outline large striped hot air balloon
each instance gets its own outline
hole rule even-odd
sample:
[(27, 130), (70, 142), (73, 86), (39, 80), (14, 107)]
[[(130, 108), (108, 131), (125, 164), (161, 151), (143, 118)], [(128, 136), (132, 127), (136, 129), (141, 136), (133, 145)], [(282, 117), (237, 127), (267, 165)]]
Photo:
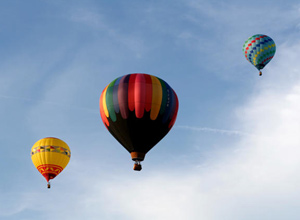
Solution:
[(125, 75), (116, 79), (109, 84), (103, 91), (100, 98), (100, 112), (102, 120), (108, 130), (131, 155), (133, 161), (135, 161), (134, 170), (141, 170), (141, 166), (140, 161), (143, 161), (146, 153), (160, 141), (171, 129), (175, 122), (179, 106), (177, 96), (173, 89), (163, 80), (154, 76), (146, 74), (137, 73)]
[(269, 37), (267, 35), (257, 34), (247, 39), (243, 46), (243, 51), (245, 56), (248, 61), (252, 64), (260, 71), (259, 73), (260, 77), (262, 74), (261, 70), (269, 63), (275, 54), (276, 50), (276, 46), (274, 41)]
[(43, 175), (47, 182), (48, 188), (50, 188), (50, 180), (55, 178), (59, 174), (60, 174), (67, 165), (71, 157), (71, 153), (70, 149), (66, 143), (60, 139), (51, 137), (47, 137), (39, 140), (33, 146), (31, 150), (31, 158), (33, 163), (39, 172)]

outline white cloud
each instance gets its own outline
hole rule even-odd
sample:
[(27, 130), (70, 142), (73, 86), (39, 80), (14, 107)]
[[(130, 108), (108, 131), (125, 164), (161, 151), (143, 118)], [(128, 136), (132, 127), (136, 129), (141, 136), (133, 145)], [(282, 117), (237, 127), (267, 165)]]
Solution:
[[(65, 183), (71, 187), (62, 194), (70, 196), (58, 201), (58, 205), (68, 203), (68, 209), (58, 208), (56, 213), (52, 213), (51, 218), (61, 218), (66, 215), (72, 215), (72, 219), (81, 219), (85, 216), (95, 220), (101, 217), (107, 219), (178, 219), (235, 220), (246, 219), (283, 219), (296, 220), (300, 217), (296, 207), (300, 205), (300, 192), (299, 188), (300, 178), (300, 141), (299, 137), (300, 129), (300, 78), (297, 73), (300, 68), (300, 64), (293, 61), (298, 58), (294, 55), (300, 52), (300, 44), (286, 46), (280, 46), (276, 62), (270, 64), (256, 86), (253, 93), (245, 103), (236, 110), (237, 121), (246, 133), (257, 135), (239, 135), (240, 139), (226, 150), (226, 145), (222, 153), (209, 160), (202, 167), (197, 164), (174, 164), (169, 160), (171, 169), (153, 170), (149, 172), (143, 171), (136, 173), (131, 170), (125, 173), (117, 173), (119, 169), (125, 172), (122, 168), (116, 169), (112, 161), (111, 173), (109, 169), (105, 171), (95, 165), (90, 171), (82, 172), (82, 165), (75, 163), (75, 167), (80, 167)], [(46, 213), (50, 213), (55, 204), (42, 209)], [(57, 200), (55, 194), (48, 200), (54, 204)], [(42, 199), (36, 199), (31, 209)], [(82, 174), (76, 177), (78, 170)], [(285, 68), (285, 76), (281, 73)], [(95, 162), (91, 162), (87, 164), (91, 166)], [(216, 144), (221, 144), (216, 139)], [(55, 187), (59, 187), (58, 181)], [(76, 195), (72, 193), (75, 189)]]
[[(255, 136), (242, 136), (235, 146), (233, 151), (229, 151), (217, 156), (203, 167), (195, 168), (195, 163), (186, 168), (186, 172), (176, 171), (176, 165), (173, 165), (174, 171), (161, 170), (142, 178), (122, 179), (122, 183), (114, 182), (104, 187), (98, 195), (106, 198), (105, 210), (119, 213), (127, 219), (157, 219), (204, 219), (208, 220), (225, 219), (299, 219), (299, 214), (294, 208), (299, 205), (300, 193), (299, 187), (300, 179), (300, 141), (299, 137), (300, 131), (300, 81), (298, 75), (294, 75), (296, 70), (300, 70), (300, 64), (291, 62), (296, 59), (294, 53), (300, 52), (300, 44), (296, 44), (289, 47), (280, 46), (280, 54), (277, 58), (277, 64), (265, 71), (267, 76), (262, 76), (261, 81), (257, 86), (258, 91), (253, 94), (246, 103), (236, 111), (241, 116), (236, 123), (242, 123), (249, 133), (255, 133)], [(285, 70), (286, 76), (282, 75), (281, 68), (286, 65), (294, 66)]]
[[(199, 159), (199, 164), (186, 164), (174, 163), (169, 158), (165, 159), (170, 165), (171, 170), (162, 168), (158, 170), (144, 171), (137, 173), (131, 170), (125, 172), (123, 167), (116, 167), (116, 161), (110, 161), (112, 153), (109, 149), (103, 153), (102, 149), (112, 144), (104, 138), (98, 142), (94, 136), (90, 135), (92, 140), (84, 141), (87, 136), (79, 137), (73, 133), (74, 155), (68, 167), (68, 171), (63, 173), (64, 178), (59, 177), (53, 181), (53, 187), (49, 192), (32, 185), (24, 194), (19, 192), (13, 193), (1, 193), (0, 206), (0, 216), (14, 216), (23, 212), (28, 211), (42, 215), (44, 219), (92, 219), (145, 219), (188, 219), (223, 220), (284, 219), (295, 220), (300, 218), (297, 207), (300, 202), (300, 192), (299, 188), (300, 178), (300, 142), (299, 138), (300, 128), (300, 66), (299, 61), (300, 43), (280, 45), (274, 58), (264, 71), (264, 75), (258, 79), (253, 92), (241, 107), (236, 110), (237, 119), (235, 122), (243, 133), (238, 130), (227, 130), (207, 128), (187, 128), (196, 130), (229, 134), (228, 138), (236, 134), (239, 139), (233, 146), (224, 146), (224, 150), (213, 158), (206, 160), (204, 166)], [(52, 78), (58, 84), (46, 86), (45, 90), (41, 91), (41, 97), (50, 102), (60, 97), (59, 106), (68, 106), (76, 102), (74, 91), (80, 92), (74, 83), (68, 81), (75, 78), (79, 81), (84, 81), (84, 76), (71, 67)], [(38, 102), (30, 112), (31, 118), (36, 118), (43, 111), (47, 113), (51, 112), (48, 103)], [(68, 116), (70, 109), (50, 115), (61, 117), (46, 119), (51, 123), (61, 120), (70, 123)], [(76, 22), (90, 22), (95, 25), (100, 25), (97, 15), (91, 14), (86, 16), (81, 15)], [(37, 127), (32, 128), (37, 133), (42, 133), (43, 121), (36, 119), (31, 122)], [(92, 155), (92, 160), (79, 154), (86, 151), (85, 156)], [(215, 145), (223, 145), (216, 137)], [(191, 38), (187, 32), (182, 38)], [(98, 115), (99, 126), (103, 126)]]

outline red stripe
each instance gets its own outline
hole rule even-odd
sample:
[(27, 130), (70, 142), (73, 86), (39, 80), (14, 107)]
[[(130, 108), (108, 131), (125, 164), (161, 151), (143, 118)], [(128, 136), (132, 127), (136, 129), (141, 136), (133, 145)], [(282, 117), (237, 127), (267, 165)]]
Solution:
[(270, 57), (269, 57), (262, 61), (262, 63), (266, 63), (265, 62), (272, 59), (273, 57), (274, 56)]
[(152, 103), (152, 83), (151, 76), (146, 74), (143, 76), (145, 76), (146, 84), (146, 103), (145, 108), (148, 113), (151, 109)]
[[(247, 54), (247, 50), (249, 49), (249, 47), (246, 48), (246, 50), (245, 50), (245, 54)], [(249, 45), (248, 45), (249, 46)], [(247, 56), (246, 56), (247, 57)]]
[(134, 91), (135, 113), (137, 118), (142, 118), (144, 114), (145, 105), (146, 99), (146, 85), (145, 87), (146, 81), (144, 75), (145, 74), (138, 74), (136, 75)]
[(134, 111), (135, 107), (135, 95), (134, 97), (135, 89), (135, 79), (137, 74), (131, 74), (129, 79), (128, 90), (128, 106), (130, 111)]

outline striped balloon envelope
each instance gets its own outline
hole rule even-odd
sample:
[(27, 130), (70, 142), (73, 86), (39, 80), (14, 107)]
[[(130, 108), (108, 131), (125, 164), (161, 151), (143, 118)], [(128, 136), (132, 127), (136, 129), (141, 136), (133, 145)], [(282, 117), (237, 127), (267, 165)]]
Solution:
[(33, 146), (31, 150), (31, 158), (33, 163), (39, 172), (43, 175), (46, 180), (48, 184), (48, 188), (50, 188), (50, 180), (53, 179), (62, 172), (69, 162), (71, 155), (70, 149), (67, 144), (63, 141), (57, 138), (52, 137), (48, 137), (38, 140)]
[(102, 120), (107, 129), (124, 148), (130, 153), (132, 158), (136, 162), (133, 170), (141, 170), (140, 161), (143, 161), (146, 153), (160, 141), (170, 130), (174, 124), (176, 119), (179, 105), (177, 96), (174, 90), (164, 81), (156, 76), (139, 73), (123, 75), (111, 82), (103, 91), (100, 97), (100, 112)]
[(276, 51), (276, 46), (274, 41), (269, 36), (260, 34), (256, 34), (258, 35), (254, 35), (246, 40), (243, 46), (243, 51), (245, 56), (248, 61), (252, 64), (260, 71), (260, 75), (262, 75), (261, 71), (271, 60), (274, 56)]

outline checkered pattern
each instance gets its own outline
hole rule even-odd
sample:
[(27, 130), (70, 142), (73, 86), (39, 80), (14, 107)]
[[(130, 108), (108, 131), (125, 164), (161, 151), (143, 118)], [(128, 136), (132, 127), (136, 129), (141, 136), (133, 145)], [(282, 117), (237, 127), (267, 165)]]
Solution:
[(247, 60), (251, 63), (259, 70), (263, 69), (270, 61), (273, 57), (274, 55), (276, 50), (276, 46), (274, 41), (269, 37), (265, 35), (258, 34), (251, 37), (244, 43), (243, 47), (243, 51), (245, 56)]
[(32, 149), (31, 154), (31, 156), (37, 153), (44, 152), (54, 152), (66, 155), (66, 157), (67, 155), (70, 159), (71, 153), (68, 149), (62, 147), (56, 146), (39, 146)]

